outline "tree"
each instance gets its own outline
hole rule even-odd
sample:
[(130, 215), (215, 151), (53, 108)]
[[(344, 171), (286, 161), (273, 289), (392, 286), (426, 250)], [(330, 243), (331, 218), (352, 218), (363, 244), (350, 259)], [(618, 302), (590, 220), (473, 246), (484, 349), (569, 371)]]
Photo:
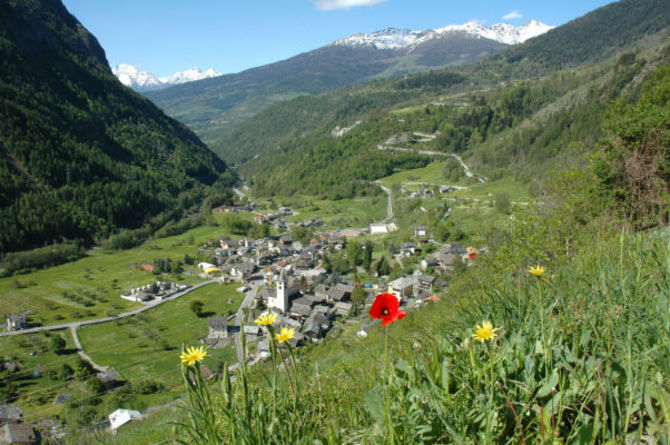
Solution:
[(63, 363), (58, 372), (58, 378), (64, 381), (68, 380), (74, 373), (73, 369), (69, 364), (65, 363)]
[(196, 300), (191, 303), (189, 307), (192, 312), (198, 317), (202, 317), (202, 311), (204, 307), (204, 305), (201, 301), (197, 300)]
[(351, 295), (351, 300), (354, 306), (354, 315), (358, 314), (361, 306), (364, 304), (367, 297), (367, 294), (363, 288), (362, 284), (359, 279), (358, 275), (355, 271), (353, 276), (354, 282), (354, 289)]
[(366, 271), (370, 271), (372, 263), (373, 247), (373, 246), (370, 240), (366, 241), (363, 247), (364, 252), (363, 253), (363, 257), (362, 264)]
[(347, 258), (352, 267), (354, 267), (361, 264), (363, 259), (363, 250), (361, 245), (357, 240), (353, 240), (349, 242), (346, 248), (346, 252)]
[(95, 394), (99, 394), (103, 393), (107, 390), (107, 386), (106, 385), (103, 381), (98, 378), (92, 378), (88, 381), (87, 385), (90, 391), (94, 393)]
[(501, 192), (503, 193), (498, 193), (495, 197), (495, 208), (500, 212), (504, 214), (509, 214), (511, 209), (511, 202), (509, 197), (507, 193)]
[(66, 346), (66, 342), (64, 338), (60, 335), (55, 335), (55, 336), (51, 338), (50, 345), (50, 349), (54, 351), (57, 354), (61, 354), (64, 350)]
[(376, 272), (378, 276), (386, 276), (390, 274), (391, 272), (391, 267), (388, 260), (386, 256), (382, 256), (377, 262), (375, 265), (375, 272)]
[(92, 374), (94, 370), (91, 364), (83, 359), (79, 358), (74, 370), (74, 374), (76, 378), (81, 379), (88, 376)]

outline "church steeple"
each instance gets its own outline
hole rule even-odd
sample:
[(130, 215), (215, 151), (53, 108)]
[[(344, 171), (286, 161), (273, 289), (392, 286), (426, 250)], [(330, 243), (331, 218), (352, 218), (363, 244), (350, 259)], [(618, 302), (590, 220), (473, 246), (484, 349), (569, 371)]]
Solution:
[(281, 310), (284, 314), (288, 310), (289, 304), (287, 290), (287, 280), (284, 269), (281, 269), (279, 277), (276, 283), (276, 292), (275, 297), (270, 299), (268, 302), (268, 306), (271, 308), (275, 308)]

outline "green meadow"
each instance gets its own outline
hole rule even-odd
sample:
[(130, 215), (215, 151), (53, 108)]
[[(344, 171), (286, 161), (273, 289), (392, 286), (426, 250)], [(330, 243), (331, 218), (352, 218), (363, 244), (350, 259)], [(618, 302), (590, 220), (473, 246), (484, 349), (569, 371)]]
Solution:
[(387, 195), (382, 193), (375, 196), (366, 196), (349, 199), (343, 199), (334, 201), (326, 200), (320, 200), (304, 196), (294, 200), (298, 204), (290, 208), (299, 213), (286, 219), (290, 222), (298, 222), (314, 218), (318, 218), (325, 223), (327, 228), (364, 227), (373, 222), (381, 220), (387, 216), (386, 211)]
[[(138, 265), (145, 263), (152, 264), (155, 258), (170, 258), (174, 261), (183, 260), (185, 253), (194, 258), (200, 245), (225, 234), (220, 227), (202, 226), (179, 235), (149, 240), (140, 246), (128, 250), (108, 251), (100, 249), (87, 251), (87, 256), (76, 261), (26, 274), (0, 279), (0, 314), (10, 314), (31, 310), (31, 322), (47, 325), (87, 318), (94, 318), (125, 311), (139, 305), (120, 298), (122, 293), (136, 287), (154, 282), (162, 278), (150, 272), (139, 270)], [(194, 268), (186, 267), (185, 272), (178, 276), (174, 274), (163, 278), (182, 282), (193, 283), (201, 281)]]
[[(178, 299), (169, 302), (136, 316), (112, 322), (83, 327), (78, 332), (83, 347), (95, 362), (105, 366), (112, 366), (127, 380), (132, 383), (148, 380), (155, 380), (167, 386), (173, 386), (181, 382), (177, 371), (181, 347), (194, 345), (208, 334), (207, 316), (226, 316), (236, 311), (245, 296), (235, 290), (240, 284), (223, 284), (213, 283), (198, 289)], [(209, 349), (209, 361), (218, 366), (226, 361), (232, 364), (236, 359), (234, 346), (221, 349)], [(203, 302), (203, 308), (199, 317), (189, 308), (194, 301)]]

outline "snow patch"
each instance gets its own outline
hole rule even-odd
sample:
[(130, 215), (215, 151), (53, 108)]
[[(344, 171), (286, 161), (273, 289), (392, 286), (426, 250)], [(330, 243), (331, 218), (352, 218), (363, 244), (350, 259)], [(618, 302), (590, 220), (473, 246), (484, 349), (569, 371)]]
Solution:
[(391, 28), (369, 34), (360, 33), (334, 41), (331, 45), (358, 47), (372, 47), (378, 49), (399, 49), (417, 45), (426, 41), (442, 37), (451, 33), (464, 33), (476, 38), (485, 38), (509, 45), (521, 43), (531, 38), (542, 34), (554, 28), (536, 20), (532, 20), (527, 23), (517, 27), (507, 23), (500, 23), (487, 27), (475, 21), (471, 21), (460, 25), (449, 25), (441, 28), (418, 31)]

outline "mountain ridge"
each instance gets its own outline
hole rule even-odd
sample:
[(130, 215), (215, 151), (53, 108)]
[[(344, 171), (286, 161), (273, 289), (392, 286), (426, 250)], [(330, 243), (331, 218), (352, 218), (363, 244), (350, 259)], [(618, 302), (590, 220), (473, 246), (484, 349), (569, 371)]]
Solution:
[(104, 51), (95, 37), (69, 13), (60, 0), (13, 0), (0, 2), (0, 228), (0, 249), (3, 253), (37, 247), (65, 240), (77, 240), (88, 246), (118, 229), (140, 227), (162, 213), (155, 224), (188, 209), (208, 186), (220, 181), (228, 170), (226, 163), (209, 150), (188, 128), (163, 113), (150, 101), (125, 87), (112, 75)]
[(331, 44), (273, 63), (240, 72), (142, 93), (171, 116), (190, 126), (215, 152), (221, 153), (226, 150), (221, 144), (221, 136), (268, 106), (306, 94), (313, 94), (348, 86), (356, 85), (380, 78), (396, 77), (443, 67), (477, 61), (500, 52), (510, 45), (461, 30), (432, 34), (433, 38), (425, 39), (415, 45), (389, 49), (378, 49), (368, 45), (355, 45)]
[(202, 71), (197, 66), (184, 71), (178, 72), (166, 77), (158, 77), (147, 71), (141, 71), (129, 64), (120, 64), (112, 69), (113, 74), (125, 85), (139, 92), (156, 90), (189, 82), (220, 76), (223, 75), (212, 68)]
[(487, 27), (476, 21), (472, 21), (459, 25), (450, 25), (440, 28), (417, 31), (403, 29), (389, 28), (368, 34), (359, 33), (334, 41), (330, 45), (353, 46), (351, 47), (366, 46), (378, 49), (396, 49), (412, 47), (433, 39), (442, 37), (446, 34), (458, 32), (479, 38), (485, 38), (509, 45), (515, 45), (542, 34), (554, 28), (536, 20), (531, 20), (525, 24), (517, 27), (507, 23), (499, 23)]

